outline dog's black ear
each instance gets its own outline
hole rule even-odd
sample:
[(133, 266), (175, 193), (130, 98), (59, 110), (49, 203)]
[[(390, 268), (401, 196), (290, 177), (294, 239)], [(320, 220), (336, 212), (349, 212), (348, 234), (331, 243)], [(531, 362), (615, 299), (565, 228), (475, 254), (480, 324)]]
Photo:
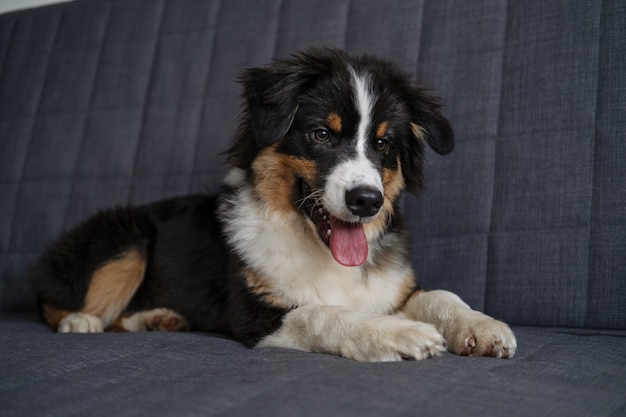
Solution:
[(443, 155), (450, 153), (454, 147), (454, 136), (453, 131), (448, 121), (441, 113), (441, 106), (437, 98), (427, 95), (422, 89), (411, 87), (404, 89), (404, 98), (409, 112), (411, 137), (409, 141), (408, 150), (402, 156), (403, 173), (407, 189), (416, 194), (423, 186), (422, 169), (424, 153), (422, 142), (426, 143), (437, 153)]
[(441, 113), (441, 106), (437, 98), (427, 95), (421, 89), (413, 88), (408, 97), (411, 121), (411, 129), (413, 133), (418, 139), (425, 140), (434, 151), (442, 155), (450, 153), (454, 147), (454, 137), (452, 129), (448, 121)]
[(275, 60), (273, 64), (264, 68), (252, 68), (244, 71), (240, 78), (244, 88), (244, 96), (248, 121), (259, 147), (269, 146), (284, 137), (292, 123), (298, 107), (298, 97), (305, 93), (322, 74), (329, 72), (341, 51), (327, 48), (311, 48), (288, 59), (280, 60)]
[(248, 122), (256, 139), (256, 143), (259, 148), (271, 145), (283, 137), (289, 130), (297, 109), (297, 98), (308, 79), (295, 68), (290, 68), (284, 63), (265, 68), (252, 68), (244, 71), (240, 78), (244, 88), (245, 109)]
[(291, 126), (298, 107), (298, 98), (314, 85), (317, 80), (325, 74), (332, 72), (334, 67), (348, 56), (341, 50), (330, 48), (310, 48), (287, 59), (275, 60), (273, 64), (264, 68), (252, 68), (244, 71), (240, 78), (244, 88), (243, 96), (245, 101), (248, 122), (254, 135), (258, 147), (268, 146), (283, 138)]

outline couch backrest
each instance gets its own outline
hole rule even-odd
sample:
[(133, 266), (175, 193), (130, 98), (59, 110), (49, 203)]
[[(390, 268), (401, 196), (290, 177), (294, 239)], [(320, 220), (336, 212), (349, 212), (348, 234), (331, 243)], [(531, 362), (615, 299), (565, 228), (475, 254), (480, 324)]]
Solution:
[(626, 3), (608, 0), (595, 2), (548, 1), (446, 0), (384, 2), (379, 0), (221, 0), (84, 0), (0, 16), (0, 307), (5, 310), (34, 308), (34, 299), (24, 279), (24, 268), (60, 232), (100, 208), (119, 204), (140, 203), (178, 194), (216, 189), (224, 173), (222, 154), (236, 129), (240, 90), (234, 79), (239, 71), (314, 45), (337, 46), (390, 58), (413, 73), (421, 83), (443, 98), (458, 141), (454, 153), (448, 157), (429, 156), (426, 191), (418, 198), (406, 197), (406, 214), (413, 228), (413, 261), (424, 287), (453, 289), (474, 306), (515, 324), (626, 329)]

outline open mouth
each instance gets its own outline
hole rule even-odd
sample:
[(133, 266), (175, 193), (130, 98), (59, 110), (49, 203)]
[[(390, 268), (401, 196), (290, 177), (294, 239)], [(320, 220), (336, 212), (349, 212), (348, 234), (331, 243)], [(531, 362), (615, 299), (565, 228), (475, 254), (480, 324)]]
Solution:
[(343, 221), (330, 214), (330, 213), (323, 205), (317, 193), (314, 193), (306, 182), (302, 178), (299, 182), (299, 198), (297, 206), (298, 210), (309, 217), (315, 226), (319, 237), (324, 244), (329, 247), (334, 259), (343, 266), (359, 266), (366, 262), (368, 254), (368, 245), (362, 223), (359, 222), (353, 223)]

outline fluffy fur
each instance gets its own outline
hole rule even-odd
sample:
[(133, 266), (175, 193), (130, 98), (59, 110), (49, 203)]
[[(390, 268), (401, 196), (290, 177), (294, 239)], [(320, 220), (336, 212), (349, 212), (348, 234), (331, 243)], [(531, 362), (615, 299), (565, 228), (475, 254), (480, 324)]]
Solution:
[(406, 233), (399, 210), (399, 196), (405, 189), (416, 194), (422, 187), (424, 145), (444, 155), (453, 149), (453, 133), (436, 100), (410, 82), (410, 77), (389, 62), (369, 56), (354, 56), (335, 49), (312, 49), (263, 68), (247, 69), (240, 78), (244, 88), (244, 108), (241, 126), (227, 157), (231, 169), (218, 196), (199, 195), (182, 197), (138, 207), (120, 208), (101, 212), (59, 238), (30, 270), (30, 279), (37, 291), (45, 320), (58, 332), (83, 332), (193, 329), (226, 333), (249, 346), (275, 346), (335, 354), (362, 361), (379, 361), (428, 358), (447, 349), (458, 354), (512, 357), (516, 348), (515, 336), (505, 324), (472, 310), (455, 295), (444, 291), (418, 291), (409, 259)]

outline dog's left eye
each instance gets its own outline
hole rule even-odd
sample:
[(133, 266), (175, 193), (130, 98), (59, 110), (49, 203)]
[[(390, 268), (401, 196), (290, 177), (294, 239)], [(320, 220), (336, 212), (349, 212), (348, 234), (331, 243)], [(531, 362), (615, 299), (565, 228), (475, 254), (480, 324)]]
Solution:
[(329, 142), (331, 137), (329, 131), (325, 129), (317, 129), (312, 132), (312, 135), (316, 141), (324, 143)]
[(390, 144), (389, 140), (385, 139), (377, 139), (375, 143), (375, 149), (380, 152), (386, 152), (389, 150)]

